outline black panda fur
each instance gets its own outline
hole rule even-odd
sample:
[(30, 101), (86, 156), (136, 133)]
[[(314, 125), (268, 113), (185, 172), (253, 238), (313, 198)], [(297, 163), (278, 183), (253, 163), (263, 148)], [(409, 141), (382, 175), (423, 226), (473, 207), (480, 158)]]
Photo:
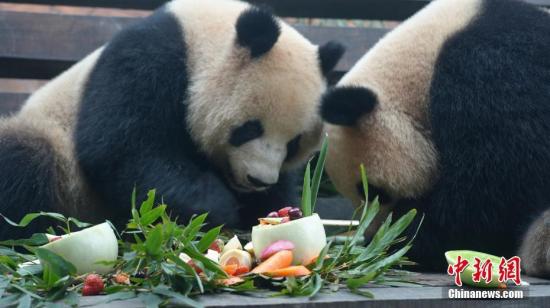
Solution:
[(509, 257), (515, 255), (528, 226), (542, 211), (550, 206), (550, 51), (550, 15), (530, 5), (512, 0), (485, 0), (482, 10), (471, 25), (449, 39), (444, 46), (437, 60), (430, 92), (430, 117), (432, 137), (439, 155), (440, 175), (434, 188), (423, 199), (404, 201), (397, 209), (417, 208), (426, 213), (422, 227), (409, 254), (412, 259), (431, 269), (441, 269), (445, 264), (442, 255), (444, 251), (461, 247)]
[[(164, 7), (152, 15), (122, 31), (101, 51), (83, 86), (81, 99), (77, 105), (74, 132), (70, 139), (74, 139), (74, 155), (83, 179), (91, 192), (77, 196), (99, 206), (102, 210), (87, 216), (94, 216), (99, 220), (108, 218), (120, 226), (128, 219), (132, 189), (136, 186), (141, 201), (148, 189), (156, 188), (158, 194), (168, 206), (173, 217), (179, 217), (184, 222), (193, 215), (209, 212), (209, 224), (246, 229), (256, 223), (258, 218), (273, 210), (297, 201), (297, 182), (293, 172), (282, 172), (277, 183), (264, 191), (242, 193), (232, 189), (221, 172), (191, 137), (186, 119), (188, 109), (190, 76), (186, 42), (180, 21)], [(65, 163), (48, 138), (41, 129), (31, 130), (28, 136), (18, 129), (22, 126), (14, 123), (14, 136), (0, 126), (0, 170), (4, 177), (0, 182), (0, 196), (5, 201), (0, 206), (0, 212), (13, 220), (18, 220), (27, 212), (48, 211), (63, 211), (76, 204), (75, 216), (96, 211), (96, 207), (88, 207), (63, 196), (67, 194), (58, 183), (65, 181), (68, 174), (59, 174), (58, 165)], [(272, 36), (279, 36), (281, 29), (268, 26), (275, 23), (274, 17), (258, 9), (253, 8), (241, 13), (240, 26), (249, 17), (250, 27), (267, 23), (265, 31), (273, 30)], [(261, 57), (277, 40), (256, 44), (253, 33), (248, 33), (244, 48), (250, 48), (250, 57)], [(0, 238), (13, 238), (17, 229), (0, 223)], [(26, 234), (44, 230), (43, 224), (33, 224), (25, 230)], [(33, 121), (33, 116), (21, 114), (14, 120)], [(292, 44), (299, 45), (307, 41), (296, 41), (297, 34), (291, 34)], [(317, 61), (314, 45), (309, 45), (313, 61)], [(323, 71), (318, 67), (318, 77), (321, 82)], [(326, 61), (331, 61), (333, 67), (337, 61), (328, 56)], [(237, 2), (226, 2), (233, 10)], [(3, 119), (7, 124), (13, 119)]]
[[(448, 250), (470, 249), (507, 257), (520, 254), (524, 261), (524, 270), (531, 275), (548, 276), (550, 272), (550, 226), (547, 222), (550, 202), (550, 14), (532, 5), (513, 0), (437, 0), (391, 32), (376, 45), (342, 79), (336, 88), (326, 93), (320, 112), (327, 122), (333, 148), (328, 151), (327, 171), (340, 191), (356, 203), (363, 194), (357, 187), (359, 180), (358, 164), (365, 163), (370, 182), (369, 191), (385, 197), (382, 208), (399, 216), (416, 207), (420, 213), (408, 232), (409, 237), (413, 236), (423, 215), (423, 223), (407, 256), (420, 264), (413, 269), (443, 271), (446, 266), (444, 252)], [(540, 217), (546, 209), (546, 221)]]

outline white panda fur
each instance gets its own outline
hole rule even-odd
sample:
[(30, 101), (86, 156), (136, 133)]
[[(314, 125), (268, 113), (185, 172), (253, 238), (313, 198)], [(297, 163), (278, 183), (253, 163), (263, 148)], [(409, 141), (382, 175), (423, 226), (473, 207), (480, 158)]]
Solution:
[[(110, 219), (120, 223), (127, 219), (131, 191), (135, 185), (142, 195), (149, 189), (155, 188), (168, 204), (173, 215), (186, 219), (195, 214), (209, 212), (210, 223), (242, 227), (250, 225), (258, 216), (295, 199), (293, 176), (286, 170), (301, 163), (318, 147), (322, 125), (316, 110), (326, 86), (325, 78), (341, 56), (344, 48), (332, 42), (320, 47), (313, 45), (292, 28), (266, 11), (240, 1), (226, 0), (174, 0), (149, 17), (122, 31), (108, 43), (47, 84), (30, 97), (18, 114), (0, 120), (0, 170), (6, 177), (0, 183), (0, 195), (6, 201), (0, 208), (1, 213), (16, 220), (30, 211), (56, 211), (88, 220)], [(243, 129), (236, 138), (245, 142), (237, 146), (228, 144), (238, 128), (251, 119), (261, 126), (261, 134), (252, 136)], [(14, 229), (1, 225), (0, 237), (13, 236)], [(26, 234), (43, 227), (43, 221), (26, 231)], [(251, 183), (249, 173), (262, 185)]]
[[(436, 0), (396, 28), (369, 50), (324, 98), (321, 113), (326, 122), (331, 145), (327, 159), (327, 171), (338, 190), (357, 204), (361, 201), (358, 166), (364, 164), (371, 184), (369, 197), (379, 194), (384, 202), (378, 224), (391, 209), (398, 214), (414, 207), (427, 215), (410, 256), (428, 269), (441, 269), (444, 264), (443, 251), (454, 249), (473, 249), (501, 255), (517, 254), (529, 223), (550, 205), (550, 196), (543, 197), (550, 187), (546, 180), (550, 174), (550, 167), (540, 158), (550, 154), (550, 141), (543, 120), (522, 120), (532, 113), (531, 108), (539, 109), (541, 119), (545, 119), (550, 108), (542, 102), (550, 100), (549, 40), (546, 34), (550, 27), (550, 16), (534, 6), (511, 0)], [(520, 255), (525, 259), (534, 258), (543, 259), (539, 252), (550, 249), (550, 245), (538, 251), (523, 249)], [(518, 118), (508, 116), (507, 109), (517, 112)], [(528, 270), (529, 274), (544, 275), (541, 271)], [(526, 126), (534, 132), (515, 131)], [(546, 267), (550, 267), (550, 259), (546, 253)]]

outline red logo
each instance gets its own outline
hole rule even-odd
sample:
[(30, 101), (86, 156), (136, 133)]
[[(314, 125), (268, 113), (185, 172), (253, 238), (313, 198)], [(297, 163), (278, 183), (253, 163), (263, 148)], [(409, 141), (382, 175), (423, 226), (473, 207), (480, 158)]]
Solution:
[[(498, 272), (499, 276), (498, 281), (501, 283), (505, 283), (510, 280), (514, 282), (516, 285), (520, 285), (521, 281), (521, 259), (517, 255), (509, 259), (502, 257), (498, 266)], [(483, 280), (486, 283), (490, 283), (493, 278), (493, 267), (494, 265), (489, 258), (482, 260), (475, 256), (473, 265), (474, 271), (472, 275), (472, 280), (477, 283)], [(455, 284), (462, 287), (462, 283), (460, 275), (470, 264), (468, 260), (459, 255), (456, 262), (453, 264), (448, 266), (447, 272), (450, 276), (454, 276)]]
[(462, 286), (462, 282), (460, 277), (460, 273), (462, 273), (469, 264), (468, 260), (464, 259), (459, 255), (457, 259), (457, 262), (453, 265), (449, 265), (448, 270), (447, 268), (447, 273), (452, 276), (453, 274), (455, 277), (455, 284), (458, 286)]

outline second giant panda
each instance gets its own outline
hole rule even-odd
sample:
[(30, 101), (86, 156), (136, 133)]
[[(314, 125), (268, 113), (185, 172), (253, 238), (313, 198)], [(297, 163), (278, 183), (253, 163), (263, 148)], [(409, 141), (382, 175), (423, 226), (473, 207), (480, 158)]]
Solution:
[[(227, 0), (175, 0), (162, 7), (151, 16), (122, 31), (107, 44), (40, 89), (30, 97), (18, 114), (0, 121), (0, 212), (16, 221), (28, 212), (53, 211), (93, 221), (107, 218), (122, 222), (129, 218), (130, 197), (135, 186), (142, 193), (153, 187), (168, 205), (171, 213), (184, 221), (193, 215), (208, 212), (210, 223), (243, 228), (253, 223), (257, 217), (294, 200), (296, 185), (287, 171), (305, 161), (317, 147), (321, 135), (322, 123), (317, 111), (321, 97), (326, 88), (326, 77), (344, 52), (340, 44), (331, 43), (318, 47), (269, 12), (239, 1)], [(14, 237), (14, 229), (2, 223), (0, 227), (0, 237)]]
[(550, 275), (550, 216), (536, 220), (550, 204), (550, 15), (546, 11), (520, 1), (504, 0), (436, 0), (381, 39), (341, 80), (324, 98), (320, 112), (326, 121), (331, 146), (327, 158), (327, 171), (338, 190), (358, 204), (361, 196), (359, 166), (364, 163), (369, 179), (369, 196), (378, 195), (385, 212), (403, 213), (414, 207), (426, 215), (409, 256), (427, 269), (443, 269), (445, 264), (444, 251), (455, 249), (471, 249), (503, 256), (521, 255), (526, 272), (535, 275)]

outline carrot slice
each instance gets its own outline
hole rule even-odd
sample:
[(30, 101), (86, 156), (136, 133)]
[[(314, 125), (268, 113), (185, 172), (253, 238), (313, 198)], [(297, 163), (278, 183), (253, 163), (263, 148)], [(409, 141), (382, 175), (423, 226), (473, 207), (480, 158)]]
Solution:
[(228, 275), (233, 276), (237, 270), (239, 266), (237, 265), (239, 264), (228, 264), (222, 267), (222, 268)]
[(305, 276), (311, 274), (311, 271), (304, 266), (300, 265), (296, 266), (291, 266), (284, 268), (279, 269), (265, 273), (269, 276), (274, 277), (290, 277)]
[(287, 250), (283, 250), (274, 254), (256, 267), (250, 272), (258, 274), (261, 273), (272, 272), (272, 271), (283, 268), (288, 267), (292, 264), (293, 256), (292, 251)]
[(250, 272), (250, 268), (247, 266), (239, 266), (235, 271), (233, 275), (237, 276), (240, 275), (245, 274), (249, 272)]

